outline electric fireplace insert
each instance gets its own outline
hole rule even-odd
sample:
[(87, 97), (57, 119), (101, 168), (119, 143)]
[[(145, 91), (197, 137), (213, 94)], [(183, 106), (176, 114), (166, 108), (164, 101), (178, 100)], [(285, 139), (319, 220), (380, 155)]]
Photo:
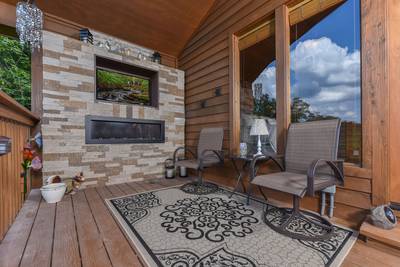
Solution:
[(106, 144), (151, 143), (165, 143), (165, 121), (157, 120), (130, 119), (87, 115), (85, 118), (85, 134), (86, 144)]

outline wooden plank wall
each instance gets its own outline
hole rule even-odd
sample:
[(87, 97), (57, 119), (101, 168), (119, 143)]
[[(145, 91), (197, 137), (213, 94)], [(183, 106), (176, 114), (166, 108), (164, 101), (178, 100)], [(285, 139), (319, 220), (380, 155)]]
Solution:
[(12, 142), (12, 152), (0, 157), (0, 242), (14, 220), (23, 203), (23, 184), (20, 177), (22, 170), (21, 164), (23, 159), (22, 154), (23, 147), (30, 136), (30, 130), (38, 120), (34, 115), (17, 103), (3, 92), (0, 90), (0, 136), (5, 136), (11, 138)]
[[(239, 0), (217, 0), (209, 13), (185, 47), (178, 60), (178, 67), (186, 72), (185, 104), (186, 108), (186, 146), (192, 149), (196, 149), (200, 129), (206, 127), (219, 126), (225, 128), (224, 147), (226, 154), (236, 149), (230, 147), (230, 138), (236, 134), (230, 131), (230, 117), (232, 113), (229, 104), (235, 101), (235, 93), (230, 92), (230, 70), (230, 63), (232, 59), (230, 47), (235, 39), (235, 34), (269, 16), (283, 4), (290, 1), (280, 0)], [(379, 5), (375, 1), (365, 0), (362, 4), (362, 21), (369, 21), (362, 27), (366, 33), (363, 40), (363, 50), (366, 46), (371, 53), (363, 53), (362, 60), (370, 63), (363, 66), (363, 88), (366, 92), (363, 96), (363, 114), (365, 121), (363, 133), (365, 168), (347, 166), (345, 171), (346, 181), (344, 187), (339, 187), (336, 195), (335, 216), (353, 222), (355, 226), (359, 225), (370, 207), (374, 204), (382, 203), (384, 199), (379, 197), (384, 190), (378, 186), (386, 179), (385, 172), (388, 159), (384, 150), (388, 148), (379, 144), (386, 140), (385, 130), (387, 126), (387, 112), (379, 113), (385, 103), (383, 99), (387, 89), (385, 79), (375, 79), (376, 75), (380, 75), (378, 69), (385, 69), (386, 64), (385, 52), (385, 39), (379, 35), (375, 43), (373, 34), (377, 34), (386, 20), (385, 15), (382, 9), (377, 9), (373, 6)], [(205, 177), (230, 186), (234, 185), (236, 175), (229, 160), (227, 160), (223, 169), (211, 169), (205, 173)], [(304, 207), (315, 210), (319, 209), (319, 198), (306, 198), (301, 202)], [(290, 201), (290, 196), (276, 192), (268, 192), (271, 197), (281, 201)], [(382, 174), (375, 182), (375, 196), (379, 196), (377, 201), (372, 202), (372, 174)], [(221, 95), (216, 95), (215, 90), (220, 89)], [(373, 129), (382, 132), (373, 135)], [(372, 159), (373, 148), (375, 155)], [(232, 120), (231, 125), (236, 125)], [(371, 164), (373, 160), (375, 165)]]
[(399, 151), (400, 145), (400, 132), (398, 128), (400, 124), (400, 104), (400, 81), (399, 77), (400, 69), (400, 40), (398, 27), (400, 24), (400, 1), (396, 0), (389, 0), (390, 9), (388, 9), (389, 13), (389, 69), (390, 105), (390, 148), (390, 198), (391, 202), (400, 203), (400, 155)]

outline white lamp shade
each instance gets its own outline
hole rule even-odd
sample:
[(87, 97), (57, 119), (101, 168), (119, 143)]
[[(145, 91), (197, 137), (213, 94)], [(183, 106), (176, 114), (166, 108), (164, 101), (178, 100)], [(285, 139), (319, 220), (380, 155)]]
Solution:
[(268, 135), (269, 133), (266, 122), (264, 119), (255, 119), (253, 123), (250, 131), (250, 135), (254, 136), (261, 135)]

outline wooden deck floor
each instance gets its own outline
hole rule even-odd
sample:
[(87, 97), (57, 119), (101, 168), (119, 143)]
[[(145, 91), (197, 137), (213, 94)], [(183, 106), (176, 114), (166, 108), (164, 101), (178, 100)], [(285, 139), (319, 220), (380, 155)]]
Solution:
[[(103, 199), (181, 184), (188, 180), (175, 179), (173, 180), (160, 180), (156, 182), (136, 182), (82, 190), (71, 196), (67, 196), (60, 202), (56, 204), (48, 204), (40, 198), (40, 190), (33, 190), (24, 205), (15, 222), (0, 245), (0, 267), (17, 266), (34, 266), (43, 267), (50, 266), (61, 267), (66, 266), (70, 267), (79, 266), (142, 266), (135, 250), (126, 239), (104, 203)], [(358, 241), (344, 262), (343, 266), (400, 266), (400, 256), (397, 251), (385, 250), (368, 246), (362, 241)]]

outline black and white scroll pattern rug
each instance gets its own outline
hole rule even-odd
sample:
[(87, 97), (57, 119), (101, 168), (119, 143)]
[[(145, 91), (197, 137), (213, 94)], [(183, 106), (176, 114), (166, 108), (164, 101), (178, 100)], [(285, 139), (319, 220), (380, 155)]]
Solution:
[(168, 188), (160, 190), (148, 192), (107, 200), (107, 203), (113, 214), (140, 253), (144, 261), (150, 266), (182, 267), (186, 266), (207, 267), (226, 267), (275, 266), (338, 266), (342, 261), (355, 242), (356, 236), (351, 230), (336, 226), (334, 234), (330, 240), (318, 242), (301, 241), (287, 237), (273, 231), (262, 220), (262, 214), (267, 204), (260, 201), (254, 200), (247, 207), (245, 197), (241, 195), (235, 195), (229, 199), (230, 191), (222, 189), (215, 193), (204, 195), (187, 194), (178, 188)]

